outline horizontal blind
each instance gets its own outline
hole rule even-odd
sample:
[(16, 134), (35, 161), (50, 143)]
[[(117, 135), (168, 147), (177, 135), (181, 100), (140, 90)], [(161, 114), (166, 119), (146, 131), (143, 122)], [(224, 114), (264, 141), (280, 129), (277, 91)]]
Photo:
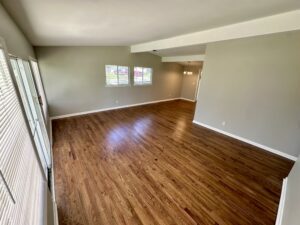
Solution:
[(0, 224), (11, 225), (41, 225), (43, 220), (44, 212), (43, 210), (45, 185), (44, 178), (38, 162), (26, 124), (10, 74), (3, 49), (0, 48)]

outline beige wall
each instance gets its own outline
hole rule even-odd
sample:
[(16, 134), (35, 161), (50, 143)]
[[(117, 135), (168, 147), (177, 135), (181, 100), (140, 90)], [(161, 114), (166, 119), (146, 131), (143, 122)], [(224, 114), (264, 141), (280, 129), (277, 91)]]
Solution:
[(191, 71), (194, 73), (191, 75), (183, 75), (182, 85), (181, 92), (181, 97), (187, 99), (194, 101), (196, 96), (197, 85), (198, 85), (199, 72), (201, 69), (201, 67), (199, 66), (184, 66), (184, 70), (187, 71)]
[[(30, 56), (34, 58), (35, 56), (33, 48), (21, 31), (4, 9), (0, 3), (0, 37), (4, 38), (9, 53), (22, 58), (27, 60)], [(53, 210), (52, 208), (48, 208), (47, 213), (47, 224), (49, 225), (53, 225), (53, 217), (52, 219)], [(48, 206), (52, 205), (51, 195), (49, 191), (47, 189), (47, 202)]]
[[(149, 53), (131, 54), (128, 47), (36, 47), (36, 52), (42, 74), (51, 116), (56, 116), (87, 111), (132, 104), (179, 97), (181, 86), (181, 68), (175, 65), (169, 64), (164, 66), (161, 62), (161, 58)], [(112, 64), (130, 66), (132, 79), (133, 75), (133, 66), (143, 66), (153, 68), (153, 85), (149, 86), (112, 87), (105, 87), (105, 64)]]
[[(0, 3), (0, 37), (4, 38), (9, 53), (26, 60), (29, 60), (30, 56), (32, 58), (36, 58), (35, 56), (34, 49), (26, 37), (12, 19)], [(49, 135), (50, 133), (49, 119), (46, 115), (46, 121), (47, 131)]]
[[(30, 59), (29, 58), (29, 57), (36, 58), (35, 55), (34, 50), (32, 46), (25, 36), (6, 11), (0, 3), (0, 35), (4, 40), (6, 44), (9, 53), (26, 60)], [(47, 128), (49, 134), (49, 129), (48, 118), (46, 118), (47, 124)]]
[(288, 177), (287, 191), (286, 194), (285, 206), (283, 212), (283, 220), (282, 225), (299, 225), (300, 217), (299, 211), (300, 207), (300, 159), (298, 159)]
[(10, 53), (19, 57), (23, 58), (28, 59), (29, 56), (34, 57), (35, 55), (33, 49), (31, 45), (18, 27), (7, 13), (6, 11), (0, 3), (0, 37), (4, 38), (9, 52)]
[[(199, 97), (196, 109), (195, 120), (213, 127), (247, 139), (266, 146), (294, 156), (298, 156), (300, 149), (300, 32), (295, 32), (291, 33), (284, 33), (258, 37), (227, 41), (209, 44), (206, 51), (206, 59), (204, 64), (203, 73), (199, 89)], [(223, 121), (227, 122), (225, 126), (221, 125)]]

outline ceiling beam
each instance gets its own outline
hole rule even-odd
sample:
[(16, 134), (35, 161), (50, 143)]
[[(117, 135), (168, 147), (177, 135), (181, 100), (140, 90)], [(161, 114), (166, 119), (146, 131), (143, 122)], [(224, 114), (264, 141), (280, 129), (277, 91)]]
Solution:
[(203, 44), (226, 40), (249, 37), (268, 34), (291, 31), (300, 30), (300, 10), (297, 10), (288, 12), (274, 15), (244, 22), (202, 31), (160, 40), (138, 44), (131, 46), (131, 52), (133, 53), (164, 49), (173, 48)]
[(197, 61), (204, 61), (205, 55), (187, 55), (185, 56), (174, 56), (166, 57), (162, 57), (162, 62), (180, 62)]

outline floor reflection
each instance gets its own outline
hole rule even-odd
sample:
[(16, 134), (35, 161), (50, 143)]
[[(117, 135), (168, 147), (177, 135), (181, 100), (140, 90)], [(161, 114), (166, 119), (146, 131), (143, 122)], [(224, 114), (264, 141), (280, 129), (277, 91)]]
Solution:
[(177, 137), (177, 138), (181, 138), (183, 135), (185, 131), (187, 120), (186, 122), (186, 118), (181, 118), (177, 120), (173, 135)]
[(111, 129), (109, 133), (107, 134), (105, 142), (108, 144), (111, 150), (116, 151), (120, 150), (122, 145), (127, 145), (134, 138), (140, 137), (141, 136), (145, 136), (150, 127), (151, 127), (152, 121), (150, 117), (145, 117), (147, 118), (142, 118), (136, 121), (131, 125), (132, 124), (124, 123), (119, 125)]

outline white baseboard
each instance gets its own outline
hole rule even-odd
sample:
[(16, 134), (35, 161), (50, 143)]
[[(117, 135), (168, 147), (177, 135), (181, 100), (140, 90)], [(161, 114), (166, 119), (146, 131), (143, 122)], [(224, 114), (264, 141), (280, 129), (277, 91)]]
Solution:
[(240, 137), (236, 135), (230, 133), (217, 128), (215, 128), (209, 125), (193, 120), (193, 124), (194, 123), (207, 128), (223, 134), (239, 140), (247, 143), (260, 148), (264, 150), (268, 151), (281, 156), (289, 159), (295, 161), (297, 160), (297, 157), (293, 156), (275, 149), (269, 147), (255, 142), (242, 137)]
[(186, 101), (195, 102), (195, 100), (193, 100), (186, 98), (180, 97), (179, 99)]
[(283, 218), (285, 205), (287, 189), (288, 181), (288, 177), (286, 177), (283, 181), (282, 187), (280, 200), (278, 208), (276, 221), (275, 225), (280, 225), (282, 224), (282, 220)]
[(53, 140), (52, 127), (52, 119), (50, 118), (49, 122), (50, 132), (49, 130), (50, 134), (50, 140), (51, 150), (53, 145)]
[(59, 225), (58, 214), (56, 201), (53, 201), (53, 209), (54, 213), (53, 211), (54, 217), (54, 225)]
[(145, 102), (141, 103), (126, 105), (119, 106), (106, 108), (99, 109), (87, 111), (75, 113), (67, 114), (58, 116), (50, 117), (51, 122), (52, 120), (65, 118), (77, 116), (89, 114), (106, 111), (119, 109), (133, 107), (145, 105), (158, 103), (163, 102), (172, 101), (180, 99), (181, 98), (172, 98), (170, 99), (166, 99), (154, 101)]

